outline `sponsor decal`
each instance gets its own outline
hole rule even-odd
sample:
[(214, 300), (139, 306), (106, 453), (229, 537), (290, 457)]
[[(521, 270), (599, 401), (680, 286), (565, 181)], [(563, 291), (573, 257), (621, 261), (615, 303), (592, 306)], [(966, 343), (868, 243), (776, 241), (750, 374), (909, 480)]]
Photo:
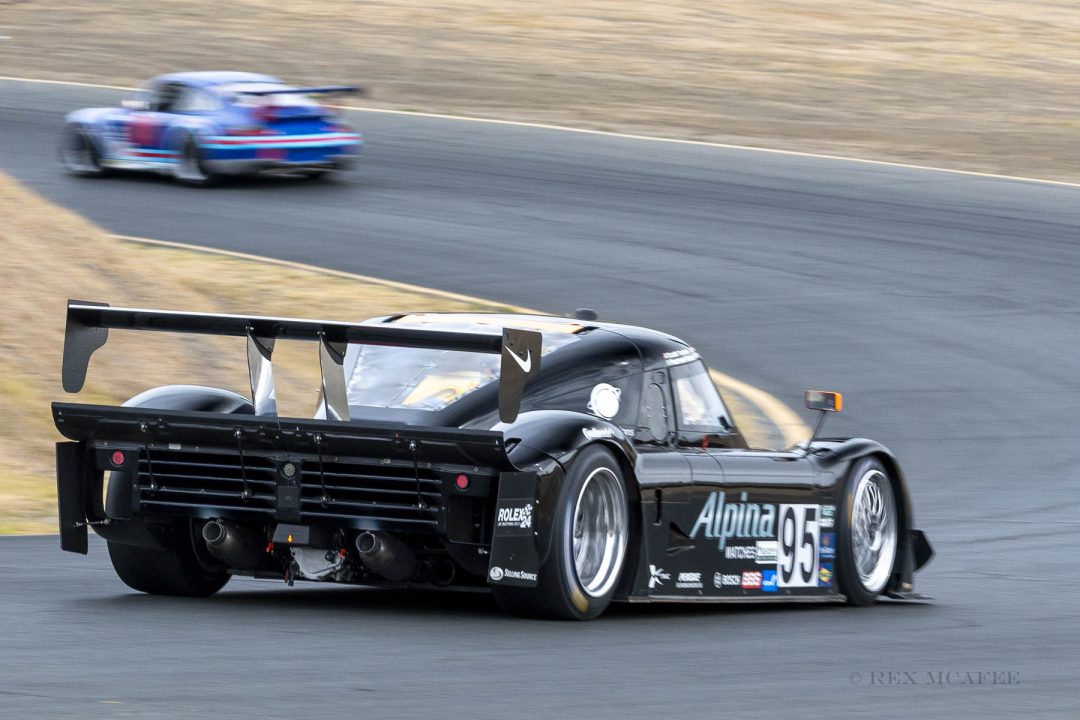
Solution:
[(817, 585), (817, 580), (819, 561), (818, 550), (820, 545), (819, 514), (819, 505), (780, 505), (777, 566), (778, 576), (778, 587), (813, 587)]
[(835, 506), (827, 505), (823, 505), (821, 508), (821, 513), (820, 528), (834, 528)]
[(514, 360), (524, 373), (528, 374), (531, 370), (532, 366), (531, 359), (531, 350), (527, 350), (526, 355), (523, 359), (508, 346), (506, 348), (508, 353)]
[[(755, 546), (748, 546), (736, 545), (734, 546), (728, 546), (724, 548), (724, 555), (725, 559), (756, 559), (757, 555)], [(773, 561), (775, 562), (775, 556)]]
[(714, 587), (719, 588), (729, 586), (737, 586), (741, 585), (742, 579), (740, 573), (727, 573), (715, 572), (713, 576), (713, 583)]
[(829, 532), (821, 534), (819, 549), (819, 556), (821, 560), (831, 560), (835, 558), (836, 549), (835, 544), (835, 533)]
[(775, 540), (767, 540), (765, 541), (757, 541), (755, 548), (755, 560), (757, 564), (775, 564), (778, 559), (778, 542)]
[(526, 504), (518, 507), (509, 507), (499, 508), (497, 515), (497, 527), (501, 528), (506, 527), (524, 528), (527, 529), (532, 527), (532, 504)]
[(761, 590), (765, 592), (776, 593), (778, 588), (777, 579), (777, 575), (775, 570), (763, 570), (761, 580)]
[(613, 438), (617, 436), (613, 429), (601, 427), (599, 428), (583, 428), (582, 430), (584, 437), (590, 440), (605, 438)]
[(666, 352), (662, 356), (666, 365), (671, 366), (684, 364), (697, 360), (699, 356), (695, 349), (687, 347), (679, 350)]
[(507, 569), (503, 571), (504, 573), (504, 577), (512, 579), (531, 581), (536, 581), (538, 577), (537, 573), (533, 573), (516, 570)]
[(675, 587), (681, 589), (702, 589), (701, 572), (680, 572), (676, 579)]
[(760, 589), (762, 584), (762, 571), (743, 571), (741, 578), (741, 587), (744, 589)]
[(832, 563), (822, 563), (819, 568), (818, 577), (818, 587), (831, 587), (833, 575)]
[(660, 567), (650, 564), (650, 576), (648, 584), (649, 589), (654, 589), (659, 586), (662, 586), (665, 580), (670, 580), (671, 575)]
[(498, 582), (504, 579), (509, 579), (529, 581), (536, 581), (538, 577), (537, 573), (532, 573), (518, 570), (508, 569), (504, 569), (494, 565), (489, 572), (489, 576), (492, 581)]
[(729, 538), (765, 538), (774, 539), (776, 535), (776, 509), (774, 505), (747, 502), (747, 493), (741, 493), (739, 502), (728, 503), (725, 491), (715, 491), (710, 493), (690, 533), (690, 539), (695, 538), (699, 533), (708, 538), (718, 539), (718, 548), (723, 551)]
[(605, 419), (610, 419), (619, 413), (621, 390), (607, 383), (599, 383), (592, 389), (589, 401), (586, 408), (593, 413)]

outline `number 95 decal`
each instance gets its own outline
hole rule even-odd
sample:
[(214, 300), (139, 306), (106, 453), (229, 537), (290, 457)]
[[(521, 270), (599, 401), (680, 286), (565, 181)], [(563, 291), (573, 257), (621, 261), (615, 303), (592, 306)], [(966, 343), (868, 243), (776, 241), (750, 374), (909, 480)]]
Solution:
[(781, 505), (779, 516), (778, 570), (777, 579), (779, 587), (816, 587), (818, 583), (818, 571), (819, 559), (818, 552), (820, 531), (819, 524), (819, 505)]

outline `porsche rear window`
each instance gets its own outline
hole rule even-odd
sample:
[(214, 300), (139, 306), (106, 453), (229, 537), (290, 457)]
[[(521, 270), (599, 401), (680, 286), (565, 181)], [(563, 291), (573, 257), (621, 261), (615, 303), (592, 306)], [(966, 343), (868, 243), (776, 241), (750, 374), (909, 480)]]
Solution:
[(237, 105), (254, 107), (261, 105), (269, 105), (277, 107), (310, 107), (319, 104), (308, 95), (293, 93), (249, 95), (245, 92), (261, 92), (277, 90), (291, 90), (292, 86), (276, 83), (253, 83), (239, 83), (216, 86), (215, 91), (226, 96), (233, 96), (233, 100)]

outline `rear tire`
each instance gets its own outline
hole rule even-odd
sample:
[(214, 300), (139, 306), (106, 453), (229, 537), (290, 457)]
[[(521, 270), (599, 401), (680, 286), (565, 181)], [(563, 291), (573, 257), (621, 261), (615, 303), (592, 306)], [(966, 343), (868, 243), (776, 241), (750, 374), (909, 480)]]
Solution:
[(897, 554), (900, 521), (895, 491), (887, 470), (877, 458), (867, 457), (856, 462), (848, 475), (838, 514), (837, 577), (841, 592), (845, 594), (850, 605), (867, 606), (875, 603), (878, 596), (886, 591), (894, 571)]
[(204, 597), (214, 594), (226, 584), (230, 577), (225, 567), (210, 556), (201, 538), (201, 522), (188, 520), (179, 520), (170, 529), (166, 539), (170, 550), (162, 551), (114, 542), (108, 542), (109, 556), (115, 571), (122, 581), (134, 590), (150, 594), (195, 597)]
[(537, 587), (531, 588), (492, 586), (494, 597), (502, 609), (514, 615), (569, 620), (585, 620), (598, 617), (609, 604), (621, 577), (630, 535), (630, 515), (627, 491), (620, 465), (613, 454), (603, 446), (595, 445), (583, 450), (573, 462), (549, 511), (537, 514), (551, 519), (551, 526), (544, 535), (551, 537), (551, 551), (539, 570)]
[(220, 178), (208, 169), (203, 153), (194, 136), (187, 136), (181, 147), (174, 169), (174, 176), (180, 182), (191, 187), (207, 187), (215, 184)]
[(60, 149), (60, 155), (61, 161), (69, 172), (80, 177), (101, 177), (108, 173), (102, 162), (101, 154), (96, 143), (87, 131), (80, 125), (70, 124), (65, 126), (61, 134)]

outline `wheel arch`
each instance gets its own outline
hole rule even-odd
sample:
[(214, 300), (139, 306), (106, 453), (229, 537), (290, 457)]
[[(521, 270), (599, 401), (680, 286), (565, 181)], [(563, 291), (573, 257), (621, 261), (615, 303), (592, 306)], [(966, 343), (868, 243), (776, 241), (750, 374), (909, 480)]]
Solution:
[(821, 465), (834, 471), (839, 485), (847, 481), (857, 462), (868, 457), (878, 460), (886, 470), (899, 511), (899, 538), (896, 561), (893, 573), (885, 589), (885, 594), (911, 591), (913, 584), (913, 576), (916, 568), (913, 537), (914, 523), (913, 511), (907, 480), (897, 458), (887, 447), (876, 441), (863, 438), (853, 438), (841, 442), (838, 446), (832, 447), (827, 455), (818, 459)]
[[(537, 497), (559, 492), (556, 484), (561, 485), (576, 458), (588, 448), (601, 447), (609, 451), (618, 463), (626, 489), (629, 508), (630, 534), (622, 575), (616, 586), (614, 598), (626, 597), (633, 584), (633, 572), (639, 558), (642, 536), (640, 487), (634, 470), (636, 455), (632, 442), (618, 426), (598, 417), (571, 411), (545, 410), (522, 413), (516, 423), (494, 427), (503, 432), (508, 445), (517, 440), (517, 446), (511, 453), (511, 459), (528, 458), (532, 461), (541, 456), (548, 458), (558, 465), (558, 472), (543, 472), (537, 492)], [(537, 549), (541, 564), (550, 556), (553, 537), (543, 536)]]
[[(254, 414), (254, 408), (246, 397), (224, 389), (191, 385), (167, 385), (153, 388), (138, 394), (122, 404), (127, 407), (140, 407), (167, 410), (197, 411), (230, 414)], [(165, 546), (161, 534), (148, 531), (143, 523), (136, 522), (132, 515), (131, 492), (131, 475), (113, 472), (110, 476), (105, 497), (105, 512), (110, 521), (107, 525), (94, 526), (95, 532), (108, 541), (160, 549)]]

